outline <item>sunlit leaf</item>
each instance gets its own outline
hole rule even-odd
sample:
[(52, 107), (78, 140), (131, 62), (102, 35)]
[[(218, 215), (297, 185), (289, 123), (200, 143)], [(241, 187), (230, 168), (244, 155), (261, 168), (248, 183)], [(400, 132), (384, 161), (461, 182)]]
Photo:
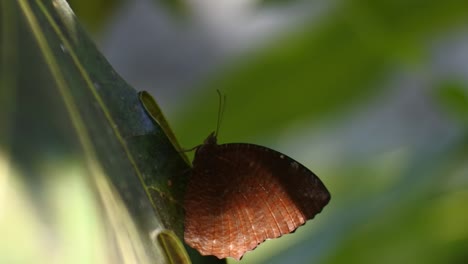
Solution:
[[(12, 195), (18, 195), (34, 208), (31, 217), (23, 218), (24, 224), (20, 225), (5, 220), (0, 222), (3, 229), (24, 229), (25, 225), (44, 233), (35, 239), (30, 239), (22, 252), (10, 251), (2, 243), (0, 262), (10, 263), (24, 259), (35, 259), (34, 263), (50, 263), (50, 254), (54, 253), (56, 261), (64, 263), (168, 263), (168, 253), (153, 234), (155, 230), (169, 230), (175, 234), (174, 238), (182, 241), (183, 225), (182, 199), (186, 174), (189, 168), (164, 132), (145, 111), (135, 90), (122, 80), (88, 38), (65, 1), (22, 1), (1, 1), (2, 34), (1, 81), (1, 118), (0, 156), (4, 180), (1, 189)], [(42, 240), (48, 237), (55, 237), (55, 247), (43, 248)], [(19, 236), (12, 241), (19, 243), (15, 246), (21, 249), (24, 237)], [(9, 212), (9, 219), (14, 219), (18, 209)], [(85, 225), (80, 219), (93, 219)], [(176, 247), (174, 251), (184, 251), (183, 247)], [(73, 201), (83, 198), (82, 202), (77, 203)], [(83, 248), (79, 245), (95, 245)], [(44, 225), (42, 219), (48, 219)]]

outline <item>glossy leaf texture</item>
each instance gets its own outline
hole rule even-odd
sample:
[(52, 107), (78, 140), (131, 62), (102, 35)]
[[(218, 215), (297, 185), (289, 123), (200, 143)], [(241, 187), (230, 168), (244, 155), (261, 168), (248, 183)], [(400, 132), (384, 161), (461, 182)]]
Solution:
[[(51, 254), (60, 263), (171, 263), (175, 259), (186, 259), (184, 247), (176, 246), (168, 252), (169, 242), (161, 244), (157, 234), (171, 232), (182, 242), (183, 212), (181, 204), (187, 173), (190, 168), (161, 128), (146, 112), (135, 89), (129, 86), (113, 69), (84, 32), (66, 1), (15, 1), (7, 0), (0, 3), (1, 30), (0, 93), (0, 187), (2, 191), (0, 227), (2, 234), (13, 234), (4, 242), (0, 242), (0, 262), (13, 263), (23, 262), (50, 263)], [(25, 248), (21, 253), (7, 248)], [(44, 241), (51, 238), (52, 247)]]

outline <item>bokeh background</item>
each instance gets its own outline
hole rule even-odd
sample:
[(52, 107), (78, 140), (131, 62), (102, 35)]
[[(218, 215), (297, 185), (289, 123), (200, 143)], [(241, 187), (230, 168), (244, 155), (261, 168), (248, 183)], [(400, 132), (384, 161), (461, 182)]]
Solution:
[(428, 0), (361, 0), (349, 1), (301, 0), (185, 0), (81, 1), (68, 1), (78, 17), (116, 71), (137, 90), (147, 90), (155, 97), (181, 145), (186, 149), (200, 144), (215, 127), (218, 113), (217, 89), (227, 96), (227, 102), (218, 139), (219, 143), (246, 142), (267, 146), (291, 156), (318, 174), (331, 193), (332, 199), (321, 214), (294, 233), (262, 244), (254, 251), (246, 254), (241, 263), (467, 263), (468, 253), (468, 2), (461, 0), (432, 1)]

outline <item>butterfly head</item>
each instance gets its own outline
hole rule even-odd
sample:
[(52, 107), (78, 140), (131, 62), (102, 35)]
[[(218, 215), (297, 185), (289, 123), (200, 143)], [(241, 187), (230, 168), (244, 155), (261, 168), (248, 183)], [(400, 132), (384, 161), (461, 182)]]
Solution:
[(215, 133), (214, 131), (204, 140), (204, 144), (202, 145), (216, 145), (217, 143), (216, 131)]
[(204, 140), (203, 144), (197, 146), (196, 149), (195, 154), (195, 158), (201, 153), (205, 153), (209, 152), (217, 146), (217, 139), (216, 134), (215, 132), (211, 132), (208, 137)]

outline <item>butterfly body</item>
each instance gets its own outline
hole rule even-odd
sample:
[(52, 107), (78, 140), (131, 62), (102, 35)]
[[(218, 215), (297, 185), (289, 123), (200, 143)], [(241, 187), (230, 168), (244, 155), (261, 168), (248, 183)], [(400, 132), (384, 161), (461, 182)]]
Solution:
[(252, 144), (234, 143), (218, 145), (213, 132), (196, 150), (193, 165), (192, 174), (189, 180), (184, 203), (185, 211), (185, 240), (187, 244), (196, 249), (203, 255), (214, 255), (219, 258), (231, 257), (238, 260), (248, 251), (252, 250), (265, 240), (275, 238), (293, 231), (320, 212), (330, 199), (330, 194), (316, 175), (302, 165), (285, 155), (271, 149)]

